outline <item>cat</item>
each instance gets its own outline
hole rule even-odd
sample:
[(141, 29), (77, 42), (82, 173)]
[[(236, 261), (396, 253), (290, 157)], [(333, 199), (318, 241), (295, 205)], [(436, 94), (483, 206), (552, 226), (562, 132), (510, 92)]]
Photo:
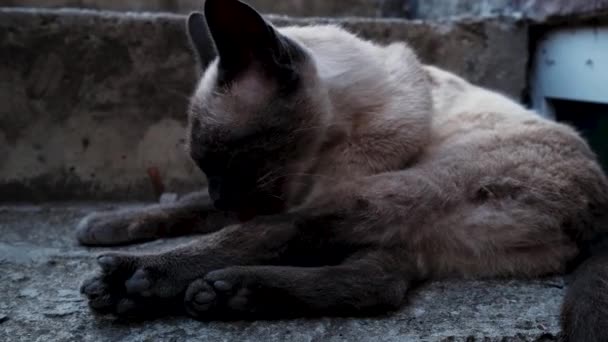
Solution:
[[(192, 13), (187, 20), (187, 32), (204, 73), (191, 99), (187, 133), (189, 155), (207, 176), (209, 189), (189, 195), (173, 204), (90, 214), (77, 225), (78, 240), (84, 245), (112, 245), (186, 234), (204, 234), (197, 240), (169, 251), (143, 254), (107, 253), (97, 257), (101, 270), (80, 287), (93, 310), (124, 315), (164, 313), (170, 305), (201, 319), (272, 318), (276, 317), (377, 314), (401, 308), (410, 289), (423, 281), (450, 278), (534, 277), (563, 273), (588, 255), (593, 242), (607, 230), (608, 182), (593, 152), (573, 128), (545, 119), (500, 94), (476, 86), (447, 71), (422, 64), (406, 44), (377, 45), (332, 25), (275, 28), (246, 3), (235, 0), (206, 0), (204, 14)], [(563, 305), (562, 322), (566, 341), (608, 341), (608, 263), (602, 255), (592, 257), (580, 268)]]

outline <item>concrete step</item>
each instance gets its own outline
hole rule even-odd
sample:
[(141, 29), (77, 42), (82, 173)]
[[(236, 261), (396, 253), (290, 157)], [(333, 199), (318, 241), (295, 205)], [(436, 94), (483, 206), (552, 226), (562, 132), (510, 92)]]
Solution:
[[(384, 317), (358, 319), (338, 318), (306, 319), (266, 322), (262, 321), (254, 322), (202, 323), (183, 317), (174, 317), (142, 323), (133, 322), (129, 324), (111, 317), (93, 317), (78, 291), (80, 283), (95, 269), (94, 254), (107, 250), (76, 246), (73, 230), (77, 220), (91, 210), (116, 208), (116, 203), (94, 204), (89, 203), (35, 206), (0, 206), (0, 263), (2, 271), (0, 278), (0, 341), (20, 342), (43, 341), (113, 342), (118, 341), (319, 341), (453, 341), (517, 342), (530, 341), (557, 341), (559, 305), (563, 295), (563, 280), (558, 278), (529, 281), (456, 281), (429, 284), (413, 292), (409, 304), (398, 312)], [(167, 248), (190, 239), (181, 238), (154, 242), (111, 250), (149, 251)]]
[[(205, 181), (183, 151), (187, 98), (193, 89), (197, 75), (184, 31), (184, 17), (180, 15), (126, 13), (68, 10), (52, 10), (0, 8), (0, 138), (0, 201), (100, 199), (152, 199), (157, 191), (184, 192), (201, 186)], [(451, 70), (478, 84), (498, 90), (517, 98), (522, 94), (526, 83), (527, 47), (527, 26), (512, 20), (465, 21), (436, 23), (385, 19), (299, 19), (269, 16), (278, 25), (302, 25), (314, 23), (336, 23), (378, 42), (407, 41), (415, 48), (423, 61)]]

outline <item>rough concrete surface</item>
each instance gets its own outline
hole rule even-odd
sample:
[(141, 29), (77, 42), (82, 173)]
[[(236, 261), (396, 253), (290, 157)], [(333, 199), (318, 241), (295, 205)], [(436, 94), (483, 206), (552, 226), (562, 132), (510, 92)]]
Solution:
[[(558, 19), (583, 19), (608, 14), (608, 0), (417, 0), (280, 0), (244, 0), (264, 13), (273, 13), (294, 16), (322, 16), (339, 17), (352, 16), (375, 17), (392, 17), (430, 19), (442, 19), (449, 18), (507, 16), (528, 19), (538, 23), (544, 23)], [(51, 7), (51, 8), (70, 7), (126, 11), (164, 11), (185, 13), (202, 8), (204, 0), (4, 0), (3, 5), (10, 6)]]
[(473, 17), (510, 16), (530, 20), (536, 23), (546, 23), (555, 20), (567, 19), (572, 21), (605, 15), (608, 11), (608, 0), (448, 0), (413, 0), (416, 4), (414, 13), (410, 14), (417, 18), (434, 19)]
[[(198, 322), (185, 317), (174, 317), (144, 322), (125, 322), (109, 316), (94, 317), (78, 291), (80, 282), (95, 270), (93, 256), (104, 249), (85, 248), (75, 245), (74, 226), (78, 219), (91, 210), (116, 207), (108, 204), (63, 204), (39, 206), (4, 206), (0, 208), (0, 341), (12, 342), (93, 341), (281, 341), (555, 341), (558, 330), (557, 318), (563, 291), (563, 280), (554, 278), (534, 281), (456, 281), (431, 284), (418, 289), (411, 295), (410, 304), (398, 312), (384, 317), (348, 319), (344, 318), (328, 318), (279, 321), (235, 322)], [(189, 239), (182, 238), (119, 248), (132, 251), (147, 251), (164, 249)]]
[[(182, 150), (185, 134), (187, 99), (195, 84), (197, 73), (184, 30), (184, 16), (168, 14), (144, 14), (66, 10), (35, 10), (0, 8), (0, 128), (0, 201), (38, 201), (62, 199), (150, 199), (162, 192), (181, 192), (202, 186), (204, 179)], [(526, 83), (527, 43), (527, 27), (510, 20), (498, 20), (433, 23), (399, 20), (352, 19), (293, 19), (286, 17), (270, 17), (276, 24), (283, 25), (328, 22), (343, 25), (365, 37), (381, 42), (408, 41), (418, 52), (423, 61), (449, 69), (481, 85), (501, 91), (517, 98), (521, 95)]]
[[(263, 13), (272, 13), (295, 16), (363, 16), (367, 17), (388, 16), (394, 16), (401, 17), (407, 14), (408, 4), (413, 0), (340, 0), (336, 1), (318, 0), (244, 0)], [(126, 11), (162, 11), (186, 13), (203, 8), (204, 0), (4, 0), (6, 6), (50, 7), (55, 8), (68, 7)]]
[(549, 1), (545, 0), (518, 0), (516, 2), (519, 9), (525, 17), (539, 24), (550, 23), (554, 21), (567, 21), (574, 24), (578, 21), (592, 18), (605, 17), (608, 12), (608, 0), (553, 0)]

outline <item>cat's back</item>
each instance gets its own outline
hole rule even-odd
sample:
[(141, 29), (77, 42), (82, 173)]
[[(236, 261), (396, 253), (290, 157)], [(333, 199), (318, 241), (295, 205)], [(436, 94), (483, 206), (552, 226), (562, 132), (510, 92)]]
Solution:
[[(474, 85), (451, 73), (432, 66), (425, 66), (431, 85), (434, 106), (432, 130), (432, 146), (466, 144), (490, 147), (494, 145), (506, 146), (511, 145), (515, 147), (531, 144), (544, 151), (549, 147), (561, 147), (563, 151), (570, 150), (577, 151), (585, 158), (594, 158), (588, 146), (576, 131), (570, 127), (544, 118), (503, 95)], [(545, 158), (559, 157), (558, 153), (541, 153), (538, 157)]]
[(428, 172), (447, 179), (446, 181), (461, 184), (463, 189), (474, 189), (491, 184), (508, 184), (506, 192), (513, 196), (518, 193), (541, 199), (545, 202), (558, 201), (566, 208), (582, 206), (582, 212), (587, 212), (586, 205), (590, 203), (597, 207), (608, 208), (608, 182), (594, 154), (583, 138), (571, 127), (544, 118), (502, 95), (473, 85), (457, 76), (435, 67), (425, 67), (431, 80), (434, 108), (431, 132), (431, 142), (419, 161), (419, 167), (423, 167)]

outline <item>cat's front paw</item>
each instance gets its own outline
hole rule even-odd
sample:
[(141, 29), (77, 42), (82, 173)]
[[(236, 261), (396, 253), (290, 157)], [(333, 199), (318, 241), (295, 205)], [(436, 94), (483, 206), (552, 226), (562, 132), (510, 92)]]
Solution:
[(166, 217), (160, 213), (149, 213), (133, 210), (121, 210), (113, 212), (95, 212), (88, 215), (79, 222), (76, 229), (76, 237), (80, 244), (93, 246), (108, 245), (115, 245), (129, 243), (154, 238), (166, 223)]
[(176, 276), (159, 265), (155, 265), (150, 256), (140, 256), (124, 254), (106, 254), (98, 257), (98, 263), (102, 269), (100, 273), (84, 281), (80, 289), (81, 293), (87, 297), (89, 306), (94, 310), (101, 313), (109, 313), (132, 316), (165, 314), (174, 309), (174, 304), (180, 302), (174, 299), (180, 298), (186, 286), (190, 281), (180, 281), (180, 277)]
[(258, 312), (260, 307), (257, 302), (255, 289), (256, 287), (254, 277), (248, 272), (247, 267), (234, 266), (210, 272), (203, 279), (198, 279), (191, 283), (186, 291), (184, 300), (186, 309), (191, 316), (201, 319), (231, 319), (246, 318)]

